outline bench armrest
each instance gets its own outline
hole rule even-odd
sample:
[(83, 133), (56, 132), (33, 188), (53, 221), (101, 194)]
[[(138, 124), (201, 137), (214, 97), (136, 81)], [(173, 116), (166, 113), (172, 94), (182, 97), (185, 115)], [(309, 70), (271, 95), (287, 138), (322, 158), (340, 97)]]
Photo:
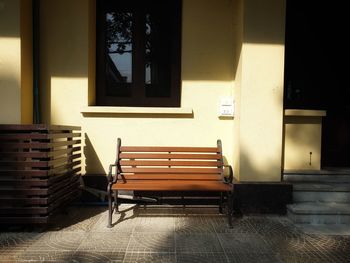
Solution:
[(117, 167), (117, 164), (112, 164), (110, 165), (109, 166), (109, 171), (107, 177), (109, 183), (116, 183), (117, 181), (117, 175), (115, 176), (114, 177), (112, 173), (113, 171), (113, 167)]
[(229, 175), (228, 177), (226, 176), (223, 177), (224, 181), (224, 182), (229, 184), (230, 182), (230, 184), (233, 183), (234, 176), (233, 175), (233, 170), (231, 165), (223, 165), (223, 167), (229, 168)]
[[(117, 140), (117, 152), (116, 161), (115, 163), (110, 165), (109, 168), (108, 177), (107, 175), (108, 182), (113, 184), (117, 182), (118, 178), (118, 175), (121, 173), (120, 158), (119, 159), (121, 144), (121, 140), (119, 137)], [(115, 176), (113, 176), (113, 167), (116, 167), (116, 171)], [(124, 177), (122, 176), (123, 181), (125, 181)]]

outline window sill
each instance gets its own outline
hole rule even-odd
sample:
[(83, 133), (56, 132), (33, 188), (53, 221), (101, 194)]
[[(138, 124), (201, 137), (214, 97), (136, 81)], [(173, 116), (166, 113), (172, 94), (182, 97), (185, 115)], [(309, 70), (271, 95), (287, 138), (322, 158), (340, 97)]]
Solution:
[(297, 116), (314, 117), (322, 117), (326, 116), (326, 111), (322, 110), (305, 110), (287, 109), (289, 110), (285, 110), (284, 115), (287, 116)]
[(186, 117), (193, 116), (193, 110), (190, 108), (178, 108), (156, 107), (119, 107), (97, 106), (91, 106), (84, 108), (81, 112), (85, 117), (92, 116), (100, 116), (102, 117), (106, 115), (175, 115), (173, 116), (180, 115)]

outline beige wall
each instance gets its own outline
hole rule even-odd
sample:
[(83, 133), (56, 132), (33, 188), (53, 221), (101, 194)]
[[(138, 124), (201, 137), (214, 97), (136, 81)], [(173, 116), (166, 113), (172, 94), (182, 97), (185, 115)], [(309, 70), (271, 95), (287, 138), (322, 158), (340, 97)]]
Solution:
[[(182, 84), (181, 107), (190, 110), (193, 114), (180, 114), (176, 111), (172, 113), (162, 114), (162, 108), (155, 114), (153, 110), (134, 113), (132, 108), (121, 111), (116, 108), (103, 113), (95, 114), (81, 113), (94, 104), (95, 82), (95, 35), (94, 0), (46, 0), (42, 0), (40, 15), (40, 43), (41, 59), (40, 63), (41, 111), (44, 122), (51, 124), (80, 125), (83, 129), (87, 172), (100, 173), (105, 172), (108, 164), (114, 161), (115, 144), (117, 137), (121, 137), (124, 144), (159, 145), (214, 145), (219, 137), (223, 142), (224, 153), (229, 163), (234, 165), (237, 178), (243, 181), (280, 181), (282, 153), (284, 40), (285, 1), (269, 0), (263, 2), (256, 0), (215, 0), (183, 0), (182, 47)], [(31, 100), (30, 58), (25, 56), (31, 48), (30, 43), (30, 26), (25, 21), (30, 22), (30, 13), (23, 11), (27, 3), (22, 5), (22, 25), (20, 23), (21, 11), (19, 1), (1, 1), (0, 10), (4, 15), (0, 16), (1, 50), (0, 64), (2, 103), (2, 112), (11, 110), (11, 114), (1, 114), (2, 122), (30, 122), (29, 115)], [(236, 114), (234, 119), (218, 119), (218, 103), (222, 96), (235, 96)], [(21, 43), (20, 38), (25, 32), (25, 42)], [(25, 69), (29, 69), (28, 74), (22, 73)], [(21, 64), (21, 59), (27, 62)]]
[(0, 95), (0, 123), (5, 124), (21, 124), (21, 60), (20, 15), (20, 0), (1, 0), (0, 3)]
[(235, 95), (238, 107), (238, 111), (235, 120), (235, 135), (236, 152), (235, 159), (236, 175), (242, 181), (281, 181), (283, 110), (283, 85), (284, 63), (284, 39), (285, 1), (275, 0), (262, 1), (256, 0), (246, 0), (241, 2), (242, 16), (237, 22), (241, 22), (241, 27), (237, 29), (242, 38), (237, 38), (236, 41), (241, 41), (241, 51), (238, 62)]
[(93, 21), (88, 19), (89, 7), (93, 6), (93, 1), (71, 1), (53, 0), (41, 2), (41, 73), (42, 98), (49, 98), (43, 102), (42, 107), (46, 122), (54, 124), (70, 124), (82, 126), (85, 137), (86, 170), (90, 173), (101, 173), (105, 172), (109, 164), (114, 162), (116, 141), (117, 137), (121, 137), (124, 144), (156, 145), (216, 145), (216, 139), (222, 139), (225, 156), (232, 164), (233, 154), (232, 145), (233, 119), (222, 120), (218, 119), (218, 104), (221, 96), (231, 96), (233, 91), (233, 70), (232, 63), (233, 59), (232, 8), (232, 1), (228, 0), (213, 1), (185, 0), (183, 4), (182, 65), (182, 94), (181, 107), (193, 109), (193, 114), (188, 115), (174, 114), (152, 114), (148, 113), (138, 114), (132, 113), (114, 114), (82, 115), (81, 111), (89, 105), (93, 104), (94, 80), (93, 67), (94, 44), (89, 43), (94, 40)]
[(82, 125), (80, 112), (81, 108), (87, 105), (88, 87), (88, 17), (88, 1), (84, 0), (41, 0), (40, 4), (40, 69), (41, 77), (40, 82), (41, 112), (43, 121), (47, 123), (73, 125)]
[[(133, 108), (125, 109), (111, 108), (106, 112), (92, 114), (80, 112), (89, 112), (94, 104), (95, 90), (95, 0), (42, 0), (40, 16), (41, 113), (46, 124), (79, 125), (83, 128), (87, 172), (102, 173), (106, 171), (108, 164), (114, 161), (116, 137), (121, 137), (124, 144), (159, 145), (214, 145), (219, 137), (223, 142), (224, 153), (228, 163), (233, 164), (236, 176), (242, 181), (280, 181), (282, 163), (289, 169), (304, 169), (307, 157), (292, 159), (313, 151), (312, 169), (318, 169), (320, 157), (320, 126), (318, 117), (309, 119), (314, 121), (308, 124), (290, 117), (285, 120), (285, 146), (282, 150), (283, 106), (284, 35), (285, 0), (218, 0), (183, 0), (182, 61), (182, 83), (181, 108), (193, 113), (182, 115), (180, 111), (164, 114), (165, 110), (145, 109), (136, 114)], [(0, 123), (32, 123), (32, 25), (30, 0), (0, 0)], [(235, 96), (235, 119), (218, 119), (218, 103), (221, 96)], [(300, 133), (300, 126), (308, 135)]]
[(321, 144), (322, 122), (322, 118), (326, 115), (326, 111), (304, 110), (286, 110), (284, 120), (284, 156), (283, 161), (284, 169), (289, 170), (317, 170), (321, 169)]
[(21, 31), (21, 124), (31, 124), (33, 121), (33, 36), (32, 38), (33, 33), (32, 4), (32, 0), (21, 0), (21, 5), (20, 9), (21, 19), (20, 25)]
[(234, 151), (233, 168), (236, 179), (240, 179), (241, 163), (241, 153), (240, 135), (241, 129), (240, 124), (241, 108), (242, 110), (241, 104), (242, 76), (242, 58), (243, 36), (244, 23), (243, 18), (243, 12), (244, 0), (234, 0), (233, 16), (234, 22), (233, 20), (234, 43), (233, 47), (235, 51), (235, 54), (233, 62), (234, 67), (235, 81), (234, 98), (235, 96), (235, 116), (233, 136), (233, 147)]
[(32, 29), (31, 0), (1, 0), (0, 3), (0, 95), (0, 124), (28, 124), (32, 123), (32, 104), (33, 100), (32, 95), (32, 87), (33, 83), (32, 76)]

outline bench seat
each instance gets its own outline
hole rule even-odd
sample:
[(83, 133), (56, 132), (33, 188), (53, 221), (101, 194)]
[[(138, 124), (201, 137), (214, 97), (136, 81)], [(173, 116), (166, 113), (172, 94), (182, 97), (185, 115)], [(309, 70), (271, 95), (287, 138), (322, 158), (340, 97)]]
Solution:
[(210, 181), (188, 180), (169, 180), (163, 179), (165, 180), (129, 180), (125, 183), (119, 182), (113, 185), (112, 190), (123, 190), (146, 191), (220, 191), (224, 192), (231, 191), (232, 186), (223, 183), (218, 181)]

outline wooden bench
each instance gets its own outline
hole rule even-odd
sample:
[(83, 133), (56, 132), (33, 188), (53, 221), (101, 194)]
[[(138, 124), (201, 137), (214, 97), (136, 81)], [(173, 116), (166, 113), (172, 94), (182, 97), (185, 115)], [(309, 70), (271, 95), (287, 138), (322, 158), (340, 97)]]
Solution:
[[(216, 147), (182, 147), (128, 146), (121, 146), (121, 139), (118, 137), (117, 144), (116, 162), (109, 167), (107, 192), (109, 203), (108, 227), (112, 227), (112, 218), (113, 210), (118, 211), (118, 190), (148, 191), (179, 191), (183, 192), (190, 191), (218, 192), (221, 196), (220, 201), (219, 210), (222, 214), (223, 203), (227, 203), (227, 213), (229, 226), (232, 227), (233, 199), (233, 187), (232, 183), (233, 175), (231, 166), (224, 165), (223, 160), (221, 141), (218, 139)], [(226, 166), (229, 171), (229, 176), (224, 176), (224, 169)]]

